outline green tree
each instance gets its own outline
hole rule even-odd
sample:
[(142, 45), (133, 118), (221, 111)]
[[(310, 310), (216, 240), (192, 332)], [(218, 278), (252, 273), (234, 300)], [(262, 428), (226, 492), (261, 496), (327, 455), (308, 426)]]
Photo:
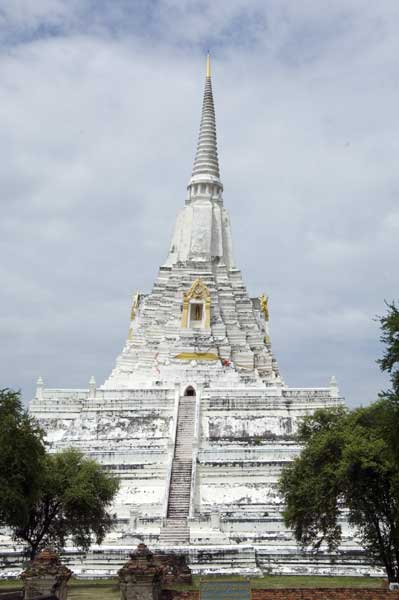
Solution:
[(23, 409), (19, 392), (4, 388), (0, 393), (0, 524), (10, 527), (15, 538), (26, 543), (29, 549), (28, 553), (32, 559), (39, 549), (47, 545), (62, 547), (69, 537), (78, 548), (88, 549), (93, 539), (99, 544), (111, 528), (114, 520), (108, 509), (119, 487), (119, 481), (94, 461), (87, 458), (77, 450), (71, 449), (55, 454), (46, 452), (43, 432), (33, 418)]
[(27, 520), (13, 530), (15, 537), (29, 544), (29, 554), (32, 559), (40, 548), (50, 545), (61, 548), (69, 537), (79, 549), (87, 550), (94, 539), (97, 543), (101, 543), (105, 535), (111, 528), (115, 519), (108, 511), (119, 486), (119, 481), (93, 460), (86, 458), (79, 450), (69, 449), (58, 453), (46, 455), (43, 467), (40, 490), (36, 500), (31, 506)]
[(385, 316), (379, 317), (382, 332), (380, 340), (387, 346), (382, 359), (377, 361), (380, 366), (381, 370), (389, 373), (391, 378), (392, 386), (392, 390), (381, 394), (383, 396), (387, 396), (399, 403), (399, 310), (395, 302), (387, 303), (388, 311)]
[(316, 411), (313, 415), (304, 419), (299, 428), (298, 439), (302, 446), (301, 454), (283, 470), (279, 486), (286, 504), (284, 515), (286, 525), (293, 529), (296, 538), (303, 546), (318, 549), (323, 542), (332, 550), (338, 547), (342, 536), (340, 515), (345, 508), (350, 523), (356, 527), (361, 544), (372, 560), (383, 565), (390, 581), (399, 582), (399, 456), (398, 449), (399, 399), (398, 395), (399, 337), (399, 320), (396, 306), (388, 305), (388, 314), (381, 319), (382, 339), (387, 347), (379, 366), (391, 374), (392, 389), (382, 394), (379, 400), (368, 406), (350, 411), (343, 408)]
[(6, 388), (0, 390), (0, 524), (14, 527), (27, 520), (31, 505), (35, 502), (39, 494), (40, 482), (45, 451), (42, 432), (35, 422), (23, 408), (19, 392)]

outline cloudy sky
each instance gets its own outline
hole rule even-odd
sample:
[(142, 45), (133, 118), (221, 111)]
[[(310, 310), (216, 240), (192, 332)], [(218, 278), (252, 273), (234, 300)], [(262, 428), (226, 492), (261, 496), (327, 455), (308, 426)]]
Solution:
[(270, 295), (272, 342), (285, 382), (292, 386), (325, 386), (333, 373), (350, 406), (370, 402), (387, 383), (374, 362), (382, 352), (375, 315), (384, 313), (384, 301), (399, 297), (399, 121), (399, 2), (393, 0), (73, 0), (1, 0), (0, 9), (0, 183), (1, 194), (0, 387), (21, 388), (26, 402), (32, 397), (38, 375), (42, 375), (48, 387), (85, 387), (92, 373), (100, 384), (108, 375), (126, 337), (131, 296), (136, 289), (149, 292), (160, 264), (165, 260), (176, 213), (183, 204), (196, 144), (203, 90), (205, 53), (209, 47), (213, 55), (213, 80), (224, 196), (232, 221), (236, 260), (252, 297), (264, 291)]

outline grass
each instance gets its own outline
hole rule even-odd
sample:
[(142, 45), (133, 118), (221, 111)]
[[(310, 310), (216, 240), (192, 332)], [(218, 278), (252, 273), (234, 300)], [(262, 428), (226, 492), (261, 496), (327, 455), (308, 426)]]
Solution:
[[(71, 578), (68, 588), (68, 600), (97, 600), (101, 597), (101, 600), (120, 600), (120, 595), (118, 583), (116, 578), (92, 580), (86, 580)], [(8, 580), (0, 580), (0, 600), (2, 592), (13, 591), (21, 589), (21, 583), (19, 580), (12, 579)]]
[(101, 597), (101, 600), (120, 600), (120, 595), (118, 581), (115, 577), (114, 579), (94, 580), (84, 580), (72, 579), (68, 591), (68, 600), (97, 600)]
[[(258, 578), (251, 578), (251, 589), (283, 588), (332, 588), (336, 587), (359, 588), (381, 588), (384, 584), (383, 578), (359, 577), (295, 576), (270, 576)], [(120, 598), (117, 578), (90, 580), (71, 578), (68, 593), (68, 600), (104, 600), (116, 600)], [(1, 592), (22, 588), (19, 580), (0, 580), (0, 600), (1, 600)], [(199, 589), (201, 577), (195, 575), (192, 586), (182, 585), (168, 586), (172, 589), (185, 591)], [(242, 576), (206, 576), (202, 577), (203, 581), (216, 580), (244, 580)]]

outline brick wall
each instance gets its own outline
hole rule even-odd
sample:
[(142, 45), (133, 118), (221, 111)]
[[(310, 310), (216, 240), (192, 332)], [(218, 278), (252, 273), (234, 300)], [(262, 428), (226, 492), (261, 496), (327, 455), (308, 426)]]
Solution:
[(357, 589), (345, 588), (316, 588), (312, 589), (289, 589), (253, 590), (251, 594), (251, 600), (399, 600), (399, 592), (391, 592), (387, 590), (361, 588)]
[[(312, 589), (276, 589), (252, 590), (251, 596), (251, 600), (399, 600), (399, 591), (390, 591), (382, 589), (361, 588), (357, 589), (345, 588), (316, 588)], [(163, 600), (200, 600), (198, 591), (181, 592), (173, 591), (168, 591)]]

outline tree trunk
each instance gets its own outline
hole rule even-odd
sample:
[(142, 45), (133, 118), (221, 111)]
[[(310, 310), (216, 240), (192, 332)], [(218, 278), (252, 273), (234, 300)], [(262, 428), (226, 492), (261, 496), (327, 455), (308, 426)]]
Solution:
[(31, 561), (35, 558), (37, 553), (38, 553), (39, 544), (37, 543), (30, 543), (30, 546), (28, 550), (28, 554), (29, 558)]

